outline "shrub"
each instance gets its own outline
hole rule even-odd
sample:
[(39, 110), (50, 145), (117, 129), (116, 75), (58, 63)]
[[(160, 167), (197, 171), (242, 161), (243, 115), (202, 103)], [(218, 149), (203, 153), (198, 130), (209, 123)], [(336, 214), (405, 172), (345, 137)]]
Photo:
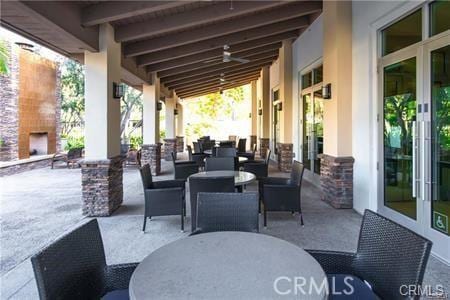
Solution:
[(136, 150), (140, 148), (140, 147), (143, 143), (143, 137), (141, 136), (131, 136), (130, 139), (131, 149), (135, 149)]
[(84, 148), (84, 137), (77, 137), (79, 138), (72, 137), (68, 137), (67, 144), (65, 148), (65, 150), (70, 150), (76, 148)]

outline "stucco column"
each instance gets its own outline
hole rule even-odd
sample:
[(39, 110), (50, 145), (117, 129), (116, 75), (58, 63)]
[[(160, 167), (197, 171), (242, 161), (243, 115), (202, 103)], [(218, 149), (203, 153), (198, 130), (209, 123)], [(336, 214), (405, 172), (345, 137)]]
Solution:
[(256, 143), (258, 131), (257, 125), (258, 121), (258, 116), (257, 112), (258, 110), (257, 89), (257, 82), (252, 80), (251, 85), (251, 111), (250, 115), (251, 119), (251, 124), (250, 145), (250, 150), (254, 149), (253, 148), (253, 145)]
[(271, 128), (270, 123), (270, 111), (271, 107), (270, 100), (270, 71), (269, 66), (262, 67), (260, 81), (261, 79), (261, 91), (260, 89), (261, 97), (261, 103), (262, 115), (260, 116), (261, 120), (260, 144), (259, 146), (260, 156), (265, 158), (265, 153), (267, 148), (269, 148), (270, 128)]
[(324, 67), (323, 80), (324, 84), (331, 84), (331, 99), (324, 101), (324, 154), (320, 156), (321, 160), (321, 185), (324, 192), (324, 199), (335, 207), (340, 208), (351, 208), (353, 204), (353, 168), (352, 147), (352, 49), (352, 3), (348, 1), (323, 1), (323, 23), (324, 27), (323, 46), (323, 63)]
[(176, 136), (175, 127), (175, 118), (174, 111), (176, 107), (176, 97), (171, 97), (173, 98), (166, 98), (165, 105), (166, 112), (165, 110), (165, 112), (166, 138), (173, 138)]
[(120, 206), (123, 200), (122, 170), (122, 158), (120, 154), (120, 99), (113, 98), (113, 83), (120, 83), (121, 65), (121, 45), (114, 40), (114, 28), (107, 23), (99, 26), (99, 52), (93, 53), (85, 50), (85, 158), (82, 164), (82, 195), (83, 201), (82, 210), (84, 215), (93, 216), (107, 216)]
[(292, 40), (284, 40), (279, 51), (279, 86), (280, 98), (282, 105), (282, 109), (280, 123), (280, 141), (276, 144), (278, 155), (278, 169), (285, 172), (290, 172), (292, 168), (293, 156), (294, 158), (292, 141), (293, 125), (293, 110), (292, 87)]
[(158, 104), (160, 96), (160, 84), (159, 79), (155, 75), (153, 79), (153, 84), (143, 84), (143, 144), (141, 148), (141, 165), (149, 164), (153, 175), (159, 175), (161, 170), (161, 145), (159, 141), (159, 123), (160, 118), (158, 109)]
[(176, 120), (176, 128), (177, 148), (177, 152), (184, 152), (184, 144), (185, 146), (184, 138), (184, 134), (183, 115), (183, 106), (181, 103), (177, 103), (176, 107), (177, 111)]

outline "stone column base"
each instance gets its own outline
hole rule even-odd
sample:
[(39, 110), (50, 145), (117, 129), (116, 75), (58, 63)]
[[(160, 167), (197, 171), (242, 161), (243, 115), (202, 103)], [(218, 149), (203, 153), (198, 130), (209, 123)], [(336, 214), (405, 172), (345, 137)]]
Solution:
[(143, 144), (141, 147), (141, 165), (149, 164), (151, 169), (151, 172), (153, 176), (157, 176), (161, 174), (161, 143), (156, 143), (158, 144)]
[(269, 138), (260, 138), (260, 144), (259, 149), (260, 153), (260, 157), (264, 159), (266, 158), (266, 149), (269, 149), (270, 145)]
[(164, 159), (167, 161), (172, 161), (171, 153), (174, 152), (176, 159), (177, 151), (177, 139), (175, 138), (166, 138), (168, 139), (164, 139)]
[(257, 136), (255, 135), (251, 135), (249, 136), (250, 140), (250, 149), (252, 152), (253, 148), (253, 145), (256, 144), (257, 144)]
[(82, 170), (82, 211), (83, 215), (91, 217), (108, 216), (112, 214), (112, 212), (119, 208), (123, 201), (123, 169), (122, 165), (123, 161), (123, 156), (118, 156), (110, 159), (96, 160), (84, 160), (81, 162)]
[(181, 153), (184, 152), (184, 137), (182, 136), (177, 136), (176, 138), (177, 142), (176, 146), (177, 152)]
[(277, 149), (278, 169), (283, 172), (291, 172), (292, 168), (294, 154), (293, 151), (293, 144), (291, 143), (277, 143), (276, 148), (277, 146)]
[(320, 180), (323, 193), (322, 199), (326, 202), (330, 203), (334, 208), (353, 208), (353, 170), (354, 158), (350, 157), (335, 157), (324, 154), (318, 154), (321, 161), (320, 174), (321, 178)]

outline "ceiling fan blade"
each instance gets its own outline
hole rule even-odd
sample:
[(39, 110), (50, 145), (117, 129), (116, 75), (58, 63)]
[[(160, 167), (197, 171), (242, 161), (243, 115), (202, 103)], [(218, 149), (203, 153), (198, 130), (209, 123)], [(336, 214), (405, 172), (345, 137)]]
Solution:
[(250, 62), (250, 60), (241, 58), (233, 57), (231, 56), (230, 55), (229, 60), (238, 62), (242, 63), (246, 63)]

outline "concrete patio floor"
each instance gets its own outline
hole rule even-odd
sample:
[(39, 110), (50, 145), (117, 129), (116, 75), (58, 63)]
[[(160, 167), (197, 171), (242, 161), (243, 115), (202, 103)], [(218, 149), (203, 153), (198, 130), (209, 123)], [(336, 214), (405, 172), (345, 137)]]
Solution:
[[(1, 278), (1, 299), (38, 299), (37, 290), (29, 257), (62, 234), (87, 221), (81, 214), (81, 203), (80, 170), (60, 168), (53, 170), (45, 168), (6, 177), (0, 178), (1, 254), (0, 266)], [(124, 173), (124, 204), (111, 217), (99, 218), (108, 264), (140, 261), (154, 250), (172, 241), (187, 236), (190, 232), (181, 233), (179, 217), (157, 217), (148, 222), (146, 233), (141, 232), (143, 217), (143, 193), (139, 173), (136, 167), (127, 167)], [(304, 248), (352, 251), (356, 248), (361, 216), (352, 210), (336, 210), (320, 200), (320, 190), (309, 182), (304, 180), (302, 194), (302, 204), (304, 215), (305, 227), (299, 226), (298, 216), (293, 216), (289, 213), (269, 213), (267, 229), (261, 227), (261, 233), (278, 237)], [(442, 284), (446, 292), (450, 294), (450, 267), (431, 256), (423, 283), (433, 285)], [(171, 162), (162, 162), (163, 175), (155, 180), (171, 179)], [(271, 168), (271, 176), (287, 176)], [(190, 228), (189, 211), (184, 228)], [(256, 183), (247, 187), (248, 191), (256, 190)]]

